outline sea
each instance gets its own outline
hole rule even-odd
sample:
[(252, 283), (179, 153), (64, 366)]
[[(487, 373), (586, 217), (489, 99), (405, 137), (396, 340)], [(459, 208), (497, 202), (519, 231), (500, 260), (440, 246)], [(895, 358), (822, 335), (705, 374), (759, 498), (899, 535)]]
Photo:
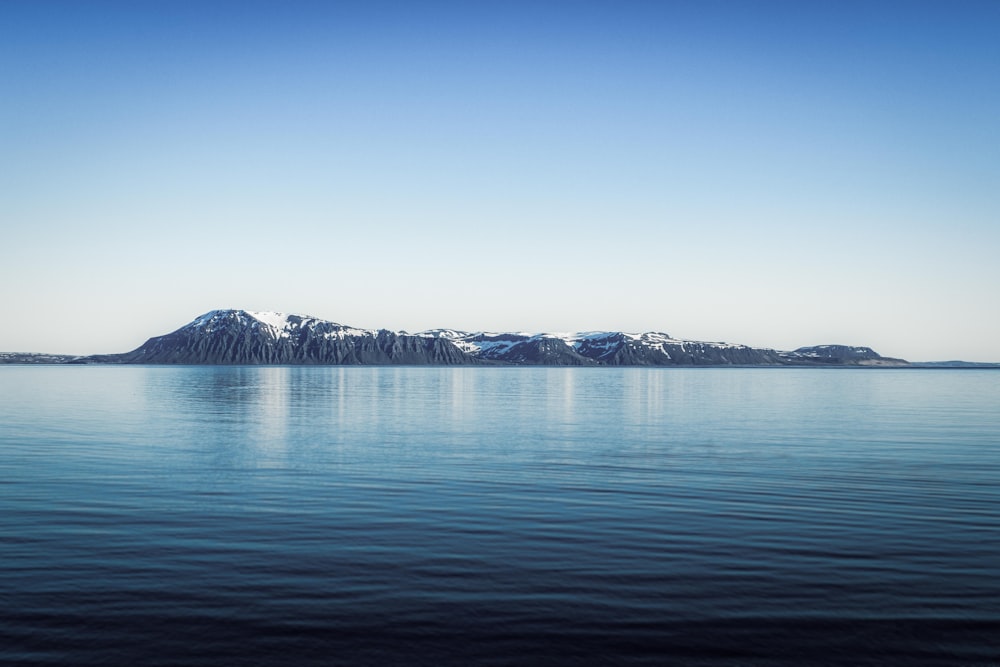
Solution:
[(796, 666), (803, 665), (1000, 665), (1000, 371), (971, 369), (118, 366), (0, 366), (0, 664), (21, 666), (590, 665)]

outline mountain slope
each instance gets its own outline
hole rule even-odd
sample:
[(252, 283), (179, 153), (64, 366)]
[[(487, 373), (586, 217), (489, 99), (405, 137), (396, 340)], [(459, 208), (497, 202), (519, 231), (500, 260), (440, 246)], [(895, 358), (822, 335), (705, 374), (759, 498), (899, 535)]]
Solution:
[(164, 364), (203, 364), (428, 365), (675, 366), (870, 366), (904, 366), (906, 361), (881, 357), (869, 348), (831, 345), (801, 348), (788, 352), (715, 342), (686, 341), (658, 332), (504, 333), (466, 332), (447, 329), (428, 330), (417, 334), (355, 328), (307, 316), (237, 310), (213, 310), (170, 334), (152, 338), (135, 350), (124, 354), (87, 357), (88, 362)]
[(839, 345), (821, 345), (817, 346), (799, 348), (792, 352), (785, 352), (781, 353), (783, 359), (788, 363), (794, 365), (845, 365), (868, 366), (896, 366), (909, 365), (906, 361), (894, 358), (883, 357), (870, 348)]
[(306, 316), (236, 310), (216, 310), (203, 315), (187, 325), (171, 333), (150, 339), (134, 351), (99, 360), (126, 363), (171, 364), (326, 364), (345, 365), (368, 364), (477, 364), (478, 360), (468, 355), (446, 340), (395, 333), (385, 330), (370, 330), (358, 329)]
[(465, 351), (481, 358), (516, 364), (632, 366), (713, 365), (782, 365), (788, 362), (776, 351), (739, 345), (679, 340), (658, 332), (635, 334), (620, 332), (590, 332), (559, 334), (468, 333), (451, 330), (433, 330), (421, 334), (448, 338)]

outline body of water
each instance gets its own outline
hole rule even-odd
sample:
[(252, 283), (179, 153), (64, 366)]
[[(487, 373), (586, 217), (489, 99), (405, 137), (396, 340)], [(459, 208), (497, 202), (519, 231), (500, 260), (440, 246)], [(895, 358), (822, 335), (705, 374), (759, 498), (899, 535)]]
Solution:
[(1000, 372), (987, 370), (765, 369), (6, 366), (0, 377), (0, 663), (23, 665), (606, 665), (1000, 664)]

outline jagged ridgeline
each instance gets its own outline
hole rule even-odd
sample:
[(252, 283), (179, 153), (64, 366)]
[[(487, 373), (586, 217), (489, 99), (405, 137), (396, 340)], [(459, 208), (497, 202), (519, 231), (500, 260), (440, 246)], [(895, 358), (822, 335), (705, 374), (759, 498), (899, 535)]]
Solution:
[(363, 330), (307, 316), (237, 310), (219, 310), (209, 312), (174, 332), (150, 339), (136, 350), (116, 357), (123, 363), (174, 364), (304, 364), (327, 365), (431, 364), (450, 365), (479, 363), (476, 359), (446, 340), (430, 337), (395, 333), (387, 330)]
[(135, 350), (124, 354), (87, 357), (86, 362), (160, 364), (435, 365), (666, 366), (751, 366), (828, 365), (889, 366), (906, 365), (905, 361), (882, 357), (869, 348), (827, 345), (786, 352), (734, 344), (677, 340), (664, 333), (585, 332), (581, 333), (489, 333), (436, 329), (415, 334), (356, 328), (308, 316), (238, 310), (214, 310), (169, 334), (152, 338)]

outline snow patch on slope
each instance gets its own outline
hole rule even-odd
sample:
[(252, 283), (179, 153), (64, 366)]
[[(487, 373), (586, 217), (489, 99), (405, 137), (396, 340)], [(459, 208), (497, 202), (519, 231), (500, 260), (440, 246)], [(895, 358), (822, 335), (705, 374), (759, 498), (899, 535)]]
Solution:
[(378, 331), (362, 329), (346, 326), (309, 316), (271, 311), (213, 310), (197, 318), (186, 327), (191, 328), (202, 329), (208, 332), (235, 325), (242, 328), (264, 331), (276, 338), (290, 338), (292, 334), (304, 329), (311, 330), (314, 334), (327, 338), (343, 338), (357, 336), (375, 336)]
[[(246, 311), (250, 316), (262, 323), (276, 329), (283, 330), (287, 328), (289, 324), (289, 314), (282, 313), (271, 311)], [(302, 319), (312, 319), (304, 317)]]

